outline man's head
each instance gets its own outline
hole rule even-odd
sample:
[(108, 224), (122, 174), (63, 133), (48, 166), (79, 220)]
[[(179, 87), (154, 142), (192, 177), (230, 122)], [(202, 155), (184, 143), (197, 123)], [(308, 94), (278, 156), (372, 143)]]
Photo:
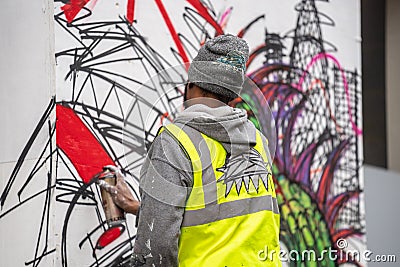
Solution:
[[(197, 55), (193, 60), (188, 71), (188, 84), (186, 88), (185, 97), (187, 99), (201, 96), (214, 98), (226, 103), (235, 98), (239, 95), (244, 81), (246, 64), (249, 56), (249, 47), (244, 39), (228, 34), (218, 36), (206, 42), (200, 49)], [(192, 89), (196, 92), (187, 92)]]

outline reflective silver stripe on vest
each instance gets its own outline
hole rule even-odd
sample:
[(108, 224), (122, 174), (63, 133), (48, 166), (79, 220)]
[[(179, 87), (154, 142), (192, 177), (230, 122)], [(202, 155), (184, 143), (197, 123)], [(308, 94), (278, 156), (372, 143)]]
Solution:
[(199, 131), (194, 129), (189, 126), (183, 126), (179, 124), (175, 124), (179, 127), (187, 134), (194, 145), (196, 149), (198, 154), (199, 154), (202, 165), (202, 181), (204, 196), (204, 202), (206, 207), (212, 204), (216, 204), (217, 196), (217, 190), (216, 179), (211, 160), (210, 151), (205, 140)]
[(205, 224), (225, 219), (243, 215), (246, 215), (261, 211), (271, 211), (276, 214), (279, 214), (279, 210), (277, 200), (270, 195), (263, 196), (243, 199), (223, 203), (219, 204), (206, 206), (205, 208), (198, 210), (189, 210), (185, 211), (185, 212), (182, 224), (183, 227), (199, 225)]

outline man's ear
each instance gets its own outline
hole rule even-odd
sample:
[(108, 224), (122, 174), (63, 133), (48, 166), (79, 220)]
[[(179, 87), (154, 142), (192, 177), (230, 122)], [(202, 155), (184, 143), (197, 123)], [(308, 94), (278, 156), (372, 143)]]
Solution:
[(193, 84), (188, 81), (185, 86), (184, 95), (184, 100), (183, 98), (184, 103), (188, 100), (187, 97), (188, 89), (193, 87)]
[(186, 85), (186, 87), (190, 89), (194, 87), (194, 84), (190, 82), (189, 81)]

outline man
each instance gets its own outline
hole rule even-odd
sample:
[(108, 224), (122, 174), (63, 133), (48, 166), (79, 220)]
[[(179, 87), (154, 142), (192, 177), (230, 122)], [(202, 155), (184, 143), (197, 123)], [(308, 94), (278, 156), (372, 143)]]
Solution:
[(139, 208), (137, 235), (134, 250), (134, 266), (279, 266), (279, 214), (271, 170), (271, 159), (269, 155), (267, 141), (248, 119), (245, 110), (230, 107), (226, 105), (239, 94), (242, 88), (245, 76), (245, 64), (248, 59), (249, 49), (245, 41), (233, 35), (222, 35), (206, 42), (192, 62), (188, 72), (188, 83), (185, 90), (185, 110), (178, 115), (173, 123), (161, 128), (150, 149), (140, 174), (141, 206), (131, 195), (120, 173), (114, 168), (117, 173), (117, 186), (107, 188), (117, 205), (126, 211), (136, 214)]

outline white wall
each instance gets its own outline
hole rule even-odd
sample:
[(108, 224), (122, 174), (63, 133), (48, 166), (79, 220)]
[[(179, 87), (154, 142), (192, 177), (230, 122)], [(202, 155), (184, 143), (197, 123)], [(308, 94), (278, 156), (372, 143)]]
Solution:
[[(2, 86), (0, 93), (0, 121), (3, 126), (0, 135), (1, 142), (0, 157), (0, 163), (16, 160), (27, 140), (27, 133), (33, 131), (50, 99), (55, 94), (54, 81), (54, 43), (53, 2), (48, 0), (32, 1), (15, 0), (17, 1), (4, 1), (0, 10), (1, 20), (0, 34), (1, 38), (0, 47), (0, 71)], [(30, 157), (35, 158), (36, 154)]]
[[(55, 92), (54, 43), (53, 1), (45, 0), (26, 1), (22, 0), (2, 1), (0, 12), (0, 77), (2, 85), (0, 92), (0, 123), (1, 127), (0, 136), (0, 193), (2, 192), (10, 176), (18, 158), (29, 139)], [(24, 266), (25, 262), (34, 258), (35, 243), (26, 241), (36, 240), (39, 235), (38, 231), (41, 220), (41, 215), (40, 211), (43, 207), (44, 194), (34, 199), (5, 215), (6, 212), (19, 203), (16, 194), (31, 171), (34, 163), (38, 160), (39, 154), (48, 139), (47, 122), (45, 131), (41, 131), (27, 156), (20, 170), (21, 176), (17, 177), (0, 213), (0, 231), (0, 266)], [(29, 184), (21, 196), (22, 201), (46, 186), (46, 179), (42, 179)], [(43, 265), (51, 266), (52, 259), (47, 257), (43, 259)], [(38, 177), (46, 178), (46, 168), (38, 172)], [(49, 242), (49, 248), (54, 246), (50, 235)], [(21, 252), (25, 253), (26, 257), (20, 257)], [(43, 251), (43, 246), (39, 246), (39, 251)]]
[[(55, 82), (54, 41), (54, 13), (59, 13), (61, 3), (57, 3), (57, 8), (53, 8), (53, 0), (24, 1), (20, 0), (5, 0), (0, 11), (0, 33), (2, 37), (0, 43), (0, 73), (3, 86), (1, 91), (0, 108), (2, 130), (0, 134), (0, 192), (5, 188), (17, 160), (57, 88), (57, 99), (66, 101), (70, 96), (70, 80), (64, 81), (65, 74), (64, 70), (69, 70), (69, 65), (60, 59), (57, 63), (57, 83)], [(54, 211), (44, 213), (45, 194), (24, 203), (30, 196), (47, 187), (46, 177), (49, 166), (48, 162), (38, 172), (21, 197), (22, 205), (6, 214), (5, 213), (20, 203), (17, 194), (37, 160), (48, 138), (47, 123), (35, 140), (25, 160), (0, 213), (0, 266), (23, 266), (26, 262), (35, 257), (36, 243), (40, 254), (48, 241), (48, 251), (55, 248), (59, 251), (43, 258), (39, 266), (60, 266), (60, 247), (59, 243), (62, 225), (65, 217), (65, 205), (60, 203)], [(324, 39), (331, 41), (338, 47), (337, 57), (344, 67), (360, 69), (360, 34), (359, 1), (341, 0), (328, 3), (317, 2), (318, 7), (336, 21), (336, 28), (324, 27)], [(297, 0), (285, 2), (274, 0), (256, 8), (248, 3), (222, 1), (218, 2), (218, 10), (225, 10), (226, 6), (235, 5), (234, 14), (227, 27), (228, 32), (235, 33), (252, 19), (261, 14), (266, 14), (266, 20), (254, 28), (248, 39), (253, 48), (264, 41), (264, 25), (268, 25), (270, 31), (283, 34), (294, 27), (296, 15), (294, 7)], [(139, 29), (153, 46), (157, 48), (163, 55), (167, 54), (171, 62), (175, 62), (169, 51), (170, 46), (175, 47), (156, 7), (154, 2), (137, 1), (136, 17)], [(85, 207), (77, 207), (74, 212), (69, 233), (69, 259), (73, 266), (86, 266), (91, 258), (91, 252), (87, 245), (81, 250), (77, 245), (91, 227), (87, 219), (96, 217), (86, 212)], [(97, 4), (90, 19), (116, 19), (116, 14), (124, 14), (126, 1), (114, 1), (100, 0)], [(184, 1), (179, 1), (179, 5), (168, 1), (163, 1), (172, 17), (179, 32), (189, 32), (182, 22), (183, 6), (188, 4)], [(70, 36), (66, 37), (59, 32), (56, 41), (57, 52), (65, 47), (70, 48), (75, 40)], [(50, 223), (44, 225), (43, 232), (39, 234), (42, 214), (50, 214)], [(62, 179), (63, 173), (60, 166), (58, 176)], [(54, 113), (50, 117), (50, 122), (54, 123)], [(45, 236), (45, 230), (49, 230), (49, 236)], [(52, 143), (54, 148), (56, 142), (53, 138)], [(85, 103), (92, 100), (86, 97)], [(345, 36), (337, 39), (337, 35)], [(134, 225), (130, 220), (128, 225)]]
[(400, 175), (394, 172), (388, 171), (384, 169), (371, 166), (366, 166), (364, 169), (365, 191), (366, 224), (367, 236), (367, 248), (373, 252), (372, 258), (376, 255), (396, 255), (397, 263), (368, 262), (368, 267), (381, 266), (387, 267), (392, 266), (397, 266), (400, 259), (400, 243), (399, 239), (400, 233), (399, 227), (400, 223), (399, 207), (400, 197), (398, 190), (400, 187)]

